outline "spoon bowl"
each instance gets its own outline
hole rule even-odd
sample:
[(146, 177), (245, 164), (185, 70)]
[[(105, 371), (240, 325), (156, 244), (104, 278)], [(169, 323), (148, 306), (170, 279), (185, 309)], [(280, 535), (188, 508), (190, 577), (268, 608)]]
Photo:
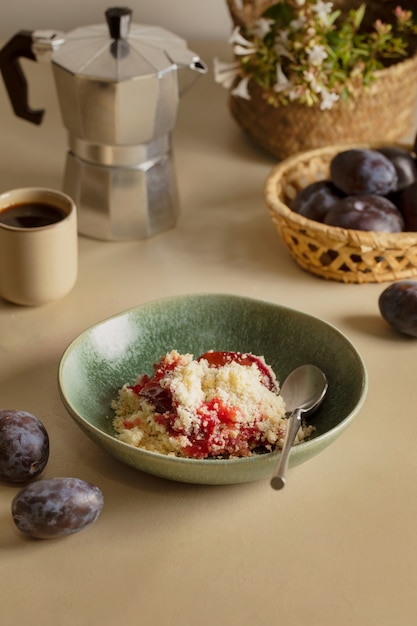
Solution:
[(303, 418), (313, 413), (321, 403), (327, 391), (328, 385), (327, 378), (321, 369), (314, 365), (310, 364), (306, 364), (297, 368), (290, 373), (284, 381), (281, 388), (281, 394), (285, 401), (288, 419), (286, 434), (283, 447), (276, 470), (271, 479), (271, 486), (277, 490), (282, 489), (286, 483), (285, 474), (287, 469), (289, 456), (294, 440), (300, 427)]

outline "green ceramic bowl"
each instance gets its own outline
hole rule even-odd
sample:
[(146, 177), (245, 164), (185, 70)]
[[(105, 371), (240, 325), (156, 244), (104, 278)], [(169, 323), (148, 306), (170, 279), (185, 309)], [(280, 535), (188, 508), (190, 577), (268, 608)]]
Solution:
[(205, 484), (228, 484), (252, 481), (270, 477), (276, 465), (279, 452), (232, 460), (196, 460), (171, 457), (139, 449), (117, 440), (113, 435), (111, 402), (117, 395), (118, 389), (126, 382), (133, 383), (139, 373), (152, 373), (152, 364), (171, 349), (197, 356), (209, 350), (242, 351), (264, 356), (281, 383), (292, 369), (304, 363), (312, 363), (322, 368), (328, 378), (329, 390), (321, 406), (311, 419), (317, 430), (309, 440), (293, 447), (290, 456), (289, 467), (302, 463), (320, 452), (335, 440), (351, 422), (363, 404), (367, 388), (367, 375), (363, 361), (351, 342), (334, 327), (312, 316), (274, 304), (244, 297), (220, 294), (199, 294), (167, 298), (145, 304), (114, 316), (86, 330), (71, 343), (62, 357), (59, 369), (59, 387), (62, 400), (72, 418), (91, 439), (119, 460), (145, 472), (176, 481)]

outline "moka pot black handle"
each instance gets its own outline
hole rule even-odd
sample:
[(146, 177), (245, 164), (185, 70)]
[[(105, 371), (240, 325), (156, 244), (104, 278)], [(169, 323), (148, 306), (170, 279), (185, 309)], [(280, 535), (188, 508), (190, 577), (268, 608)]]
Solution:
[(32, 50), (32, 31), (22, 30), (15, 34), (5, 45), (0, 51), (0, 69), (14, 112), (17, 116), (37, 125), (41, 124), (45, 110), (35, 110), (30, 108), (29, 103), (27, 82), (19, 61), (23, 57), (31, 60), (36, 61), (36, 57)]

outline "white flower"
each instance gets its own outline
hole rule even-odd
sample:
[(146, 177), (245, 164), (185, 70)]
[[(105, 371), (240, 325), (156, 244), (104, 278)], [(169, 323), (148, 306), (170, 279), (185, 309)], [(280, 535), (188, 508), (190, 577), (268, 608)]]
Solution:
[(312, 10), (316, 13), (320, 20), (325, 24), (327, 24), (327, 17), (329, 13), (331, 13), (333, 7), (333, 3), (331, 2), (325, 2), (322, 0), (317, 0), (316, 5), (312, 6)]
[(248, 85), (250, 78), (250, 76), (245, 76), (245, 77), (241, 79), (234, 89), (231, 91), (231, 95), (237, 97), (244, 98), (242, 99), (251, 100), (250, 95), (248, 89)]
[(253, 47), (249, 48), (239, 45), (234, 45), (233, 50), (234, 54), (238, 56), (243, 56), (256, 53), (257, 51), (256, 47)]
[(236, 79), (240, 74), (240, 63), (236, 61), (231, 63), (223, 62), (216, 58), (214, 58), (213, 61), (214, 76), (215, 82), (220, 83), (224, 88), (230, 89), (234, 83)]
[(315, 66), (320, 66), (324, 60), (328, 57), (328, 55), (323, 46), (315, 44), (308, 52), (308, 59), (311, 64)]
[(262, 39), (271, 31), (271, 28), (274, 22), (272, 19), (263, 18), (259, 18), (261, 19), (258, 19), (255, 25), (254, 30), (255, 35)]
[(281, 64), (277, 64), (276, 71), (277, 81), (275, 84), (273, 88), (275, 92), (281, 92), (288, 88), (291, 84), (290, 82), (284, 73), (282, 69)]
[(256, 52), (256, 46), (255, 48), (252, 42), (251, 42), (241, 35), (240, 31), (240, 27), (236, 26), (233, 30), (232, 34), (229, 41), (233, 46), (233, 50), (236, 55), (242, 55), (251, 54)]
[(281, 44), (277, 43), (274, 47), (275, 52), (281, 57), (285, 57), (291, 60), (291, 61), (295, 61), (295, 57), (290, 53), (290, 51)]
[[(239, 62), (223, 62), (214, 57), (213, 62), (214, 77), (215, 81), (230, 90), (241, 75), (241, 66)], [(231, 95), (249, 100), (250, 100), (250, 95), (248, 91), (248, 84), (251, 76), (244, 76), (231, 91)]]
[(294, 101), (298, 99), (300, 97), (299, 90), (298, 92), (295, 88), (288, 93), (289, 99), (290, 101)]
[(276, 40), (274, 47), (275, 52), (280, 56), (286, 57), (291, 60), (296, 61), (294, 57), (288, 49), (288, 45), (289, 31), (285, 30), (280, 30), (277, 35)]
[(331, 109), (335, 101), (339, 100), (339, 95), (329, 92), (326, 88), (322, 88), (320, 93), (322, 101), (320, 105), (320, 109), (322, 110)]
[(315, 76), (313, 72), (310, 72), (306, 71), (303, 73), (304, 79), (305, 77), (306, 82), (310, 84), (310, 88), (316, 93), (320, 93), (322, 89), (322, 88), (317, 82), (316, 76)]
[(305, 16), (299, 16), (298, 18), (291, 21), (290, 20), (289, 26), (291, 30), (296, 31), (303, 29), (304, 26), (306, 22), (306, 20)]
[(289, 31), (286, 29), (284, 30), (282, 30), (278, 31), (276, 40), (281, 43), (285, 46), (288, 46), (289, 35)]

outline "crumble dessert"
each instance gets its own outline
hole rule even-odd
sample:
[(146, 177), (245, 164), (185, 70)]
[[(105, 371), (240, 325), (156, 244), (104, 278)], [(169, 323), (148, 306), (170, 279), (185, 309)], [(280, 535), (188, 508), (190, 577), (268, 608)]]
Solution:
[[(111, 403), (115, 414), (113, 423), (117, 438), (126, 443), (157, 453), (198, 459), (244, 457), (282, 447), (286, 429), (285, 403), (279, 392), (279, 385), (272, 370), (265, 362), (264, 358), (247, 353), (209, 351), (195, 360), (191, 354), (179, 354), (175, 349), (160, 358), (154, 366), (153, 375), (141, 374), (133, 385), (125, 384), (119, 391), (118, 398)], [(298, 441), (302, 440), (313, 431), (311, 427), (299, 429)]]

